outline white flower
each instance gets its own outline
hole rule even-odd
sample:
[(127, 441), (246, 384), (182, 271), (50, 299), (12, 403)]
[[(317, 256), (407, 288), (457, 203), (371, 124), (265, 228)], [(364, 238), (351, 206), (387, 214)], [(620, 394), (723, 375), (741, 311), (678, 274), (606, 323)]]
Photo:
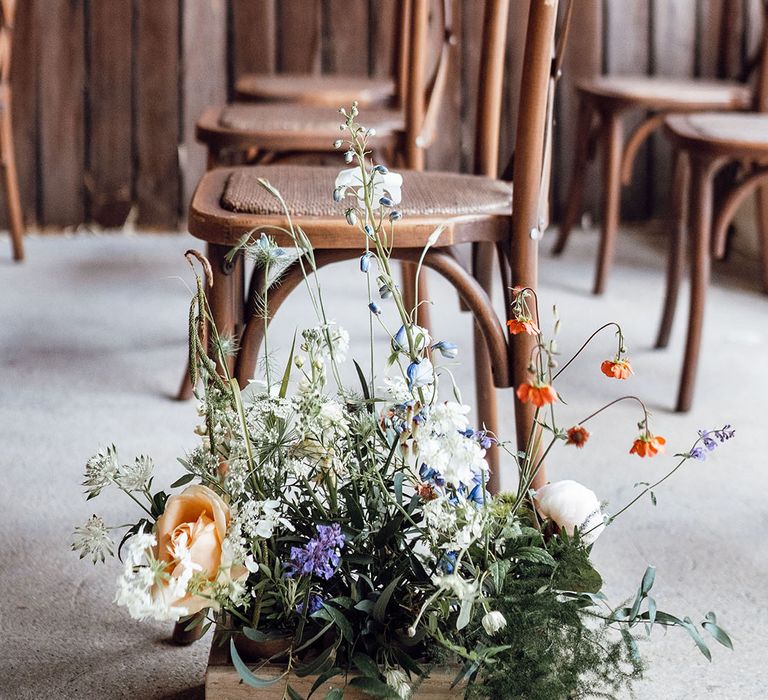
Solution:
[(142, 455), (137, 457), (132, 465), (122, 465), (119, 469), (116, 479), (120, 487), (128, 491), (142, 491), (152, 474), (154, 466), (151, 458), (147, 456)]
[(457, 487), (461, 484), (468, 485), (472, 483), (474, 476), (488, 470), (488, 465), (484, 458), (485, 452), (476, 441), (467, 438), (457, 431), (452, 431), (445, 434), (418, 439), (419, 459), (430, 468), (435, 470), (448, 483)]
[(99, 560), (104, 562), (107, 555), (113, 556), (113, 544), (107, 526), (101, 517), (92, 515), (84, 525), (75, 529), (75, 538), (72, 545), (73, 551), (79, 551), (81, 559), (89, 555), (95, 565)]
[(408, 367), (406, 372), (408, 379), (409, 388), (412, 390), (432, 384), (434, 381), (434, 369), (431, 362), (428, 358), (424, 358), (419, 361), (411, 363)]
[(507, 620), (501, 612), (497, 611), (492, 611), (487, 613), (482, 619), (482, 625), (488, 635), (493, 635), (502, 629), (507, 625)]
[(468, 414), (471, 411), (470, 406), (457, 403), (458, 402), (444, 402), (433, 409), (430, 415), (429, 427), (436, 433), (443, 434), (447, 434), (456, 431), (464, 431), (469, 425)]
[(103, 488), (113, 481), (120, 467), (115, 446), (113, 445), (101, 450), (87, 461), (85, 469), (85, 480), (82, 485), (85, 486), (90, 498), (98, 496)]
[(395, 691), (402, 700), (408, 700), (410, 697), (412, 692), (406, 675), (400, 669), (388, 669), (384, 674), (386, 684)]
[(582, 539), (585, 544), (591, 544), (596, 540), (605, 527), (601, 510), (600, 504), (594, 492), (574, 480), (563, 480), (545, 485), (535, 493), (535, 499), (539, 513), (544, 517), (551, 520), (562, 529), (571, 535), (576, 527), (582, 535)]
[[(411, 325), (410, 328), (416, 351), (419, 352), (425, 349), (431, 342), (431, 338), (427, 329), (417, 325)], [(402, 325), (393, 338), (392, 343), (393, 351), (408, 354), (409, 350), (406, 327)]]
[(382, 379), (383, 383), (380, 389), (389, 399), (389, 403), (396, 404), (402, 404), (412, 399), (412, 396), (405, 381), (402, 377), (390, 377), (386, 376)]
[[(387, 196), (393, 204), (398, 204), (401, 200), (402, 175), (389, 171), (385, 173), (375, 170), (366, 176), (373, 179), (373, 185), (371, 189), (371, 205), (372, 209), (378, 209), (380, 205), (379, 201), (381, 197)], [(365, 207), (364, 190), (360, 167), (353, 167), (341, 171), (335, 180), (335, 189), (341, 196), (345, 195), (348, 189), (357, 197), (359, 206)]]

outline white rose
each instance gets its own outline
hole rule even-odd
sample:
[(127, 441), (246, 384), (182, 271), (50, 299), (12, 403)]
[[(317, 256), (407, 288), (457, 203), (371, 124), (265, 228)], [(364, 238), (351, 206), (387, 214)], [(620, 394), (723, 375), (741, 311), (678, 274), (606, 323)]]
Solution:
[(573, 480), (563, 480), (545, 485), (535, 493), (535, 499), (539, 513), (544, 517), (551, 520), (562, 529), (572, 535), (576, 527), (582, 535), (582, 541), (586, 544), (591, 544), (596, 540), (605, 527), (599, 501), (593, 491)]

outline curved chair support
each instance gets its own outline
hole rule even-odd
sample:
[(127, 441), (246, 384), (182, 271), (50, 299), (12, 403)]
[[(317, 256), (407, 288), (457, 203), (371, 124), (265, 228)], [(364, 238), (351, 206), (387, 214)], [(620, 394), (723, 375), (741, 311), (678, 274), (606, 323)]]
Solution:
[(728, 193), (718, 210), (713, 227), (713, 253), (716, 258), (722, 259), (725, 254), (727, 231), (729, 225), (738, 208), (745, 198), (751, 194), (763, 181), (768, 179), (768, 166), (760, 166), (755, 168), (736, 186)]
[(649, 117), (638, 125), (629, 138), (624, 149), (622, 160), (621, 173), (621, 179), (622, 185), (629, 185), (631, 181), (634, 162), (638, 152), (643, 143), (649, 138), (651, 134), (662, 126), (667, 114), (666, 112), (660, 112)]
[[(493, 309), (490, 298), (479, 282), (447, 251), (433, 249), (425, 256), (424, 265), (438, 273), (454, 287), (472, 312), (487, 349), (493, 374), (494, 384), (498, 387), (510, 387), (509, 356), (506, 334)], [(264, 321), (262, 317), (252, 316), (247, 322), (243, 331), (235, 376), (242, 385), (253, 377), (257, 358), (264, 334)], [(291, 264), (282, 276), (279, 285), (270, 289), (269, 302), (269, 318), (272, 318), (291, 292), (303, 282), (304, 274), (296, 261)], [(315, 260), (318, 269), (328, 264), (356, 258), (361, 254), (359, 250), (337, 250), (315, 251)], [(417, 263), (422, 251), (418, 249), (393, 250), (392, 257), (407, 262)]]

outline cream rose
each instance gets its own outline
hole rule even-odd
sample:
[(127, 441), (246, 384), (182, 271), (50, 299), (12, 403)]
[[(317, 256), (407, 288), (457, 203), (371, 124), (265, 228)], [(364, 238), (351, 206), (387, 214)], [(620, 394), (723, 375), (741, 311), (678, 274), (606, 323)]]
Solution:
[(167, 564), (166, 570), (172, 580), (166, 585), (155, 589), (155, 595), (165, 597), (168, 605), (186, 610), (186, 614), (192, 614), (208, 607), (216, 607), (216, 602), (205, 596), (188, 594), (185, 587), (184, 595), (178, 597), (178, 581), (189, 577), (189, 569), (211, 582), (226, 583), (244, 577), (248, 572), (242, 567), (233, 567), (232, 557), (224, 550), (224, 542), (230, 519), (229, 507), (213, 490), (201, 485), (194, 485), (187, 488), (180, 494), (172, 496), (167, 501), (164, 512), (157, 521), (155, 533), (157, 542), (153, 553), (156, 559)]
[(564, 480), (550, 483), (537, 490), (535, 494), (535, 498), (537, 509), (542, 516), (549, 519), (571, 535), (576, 527), (582, 535), (582, 541), (586, 544), (592, 544), (604, 530), (603, 517), (600, 504), (594, 492), (574, 480)]

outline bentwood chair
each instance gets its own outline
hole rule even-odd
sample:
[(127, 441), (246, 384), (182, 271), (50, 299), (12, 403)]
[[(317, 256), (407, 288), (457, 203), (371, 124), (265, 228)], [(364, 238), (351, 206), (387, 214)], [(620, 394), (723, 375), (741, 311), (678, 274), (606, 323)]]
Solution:
[(13, 143), (12, 112), (10, 74), (13, 27), (16, 4), (16, 0), (0, 0), (0, 164), (5, 191), (14, 260), (21, 262), (24, 258), (23, 237), (24, 229)]
[[(481, 381), (490, 376), (492, 387), (479, 388), (493, 398), (493, 387), (509, 387), (525, 381), (533, 339), (526, 335), (510, 336), (493, 309), (488, 289), (457, 260), (454, 245), (466, 242), (497, 250), (507, 310), (512, 301), (511, 284), (536, 288), (539, 235), (547, 218), (543, 209), (547, 200), (552, 104), (557, 63), (552, 59), (558, 0), (530, 0), (516, 136), (512, 184), (496, 180), (506, 31), (510, 0), (487, 0), (484, 17), (479, 94), (475, 176), (410, 170), (402, 170), (404, 194), (393, 257), (415, 263), (437, 225), (446, 226), (439, 240), (425, 255), (424, 264), (451, 282), (472, 314), (482, 342), (478, 348), (486, 359)], [(270, 227), (287, 223), (281, 209), (257, 182), (264, 177), (283, 194), (295, 224), (300, 226), (314, 245), (316, 266), (357, 259), (363, 250), (358, 232), (346, 223), (340, 207), (328, 201), (339, 167), (275, 165), (216, 169), (203, 175), (190, 205), (189, 232), (207, 243), (212, 280), (208, 295), (212, 317), (220, 332), (241, 338), (240, 351), (229, 367), (242, 385), (252, 378), (263, 333), (263, 317), (248, 314), (248, 304), (243, 294), (242, 255), (229, 262), (227, 254), (245, 233), (257, 236), (265, 228), (281, 245), (292, 246), (290, 239)], [(304, 279), (296, 262), (281, 275), (280, 285), (270, 287), (268, 315), (272, 318), (284, 300)], [(514, 399), (518, 444), (525, 440), (533, 424), (533, 410)], [(251, 291), (264, 287), (263, 270), (256, 268), (250, 285)], [(181, 642), (193, 641), (179, 622), (174, 637)], [(493, 468), (489, 489), (498, 490), (498, 470)], [(545, 483), (547, 477), (541, 469), (533, 488)]]
[[(510, 184), (496, 180), (504, 48), (509, 0), (488, 0), (484, 22), (478, 112), (477, 175), (403, 170), (405, 196), (393, 258), (416, 263), (430, 234), (442, 223), (445, 227), (438, 243), (427, 252), (424, 264), (449, 280), (473, 314), (490, 359), (483, 368), (496, 387), (508, 387), (525, 377), (530, 344), (517, 336), (509, 344), (505, 327), (495, 315), (485, 286), (459, 263), (453, 246), (466, 242), (496, 249), (500, 257), (503, 283), (509, 298), (510, 270), (515, 284), (536, 287), (537, 249), (542, 203), (546, 201), (550, 109), (552, 97), (551, 70), (556, 1), (532, 0), (526, 46), (514, 165), (514, 192)], [(228, 263), (227, 254), (243, 235), (267, 229), (280, 245), (292, 246), (290, 239), (272, 227), (286, 225), (282, 209), (257, 181), (264, 177), (282, 193), (294, 221), (308, 235), (314, 247), (318, 266), (360, 257), (362, 244), (358, 232), (344, 220), (343, 208), (329, 200), (338, 167), (269, 165), (220, 168), (209, 171), (200, 181), (190, 206), (189, 227), (191, 234), (207, 242), (213, 277), (210, 303), (214, 319), (221, 333), (240, 337), (240, 350), (232, 369), (240, 382), (252, 378), (263, 331), (263, 319), (249, 315), (243, 293), (242, 256)], [(303, 278), (297, 263), (283, 272), (279, 285), (270, 290), (270, 317)], [(532, 415), (527, 406), (518, 406), (516, 419), (521, 435), (529, 429)], [(263, 286), (262, 270), (256, 270), (249, 286), (252, 291)], [(495, 430), (495, 419), (485, 424)]]
[[(676, 410), (687, 411), (692, 403), (702, 336), (707, 287), (709, 282), (712, 254), (721, 259), (725, 254), (728, 227), (738, 207), (746, 197), (757, 190), (758, 232), (760, 236), (762, 285), (763, 291), (768, 295), (768, 51), (763, 51), (760, 61), (755, 102), (757, 113), (726, 114), (714, 112), (671, 115), (665, 119), (665, 130), (676, 150), (679, 167), (689, 169), (688, 196), (679, 182), (675, 208), (676, 222), (672, 229), (671, 249), (668, 261), (667, 290), (657, 346), (664, 347), (668, 342), (674, 316), (683, 268), (686, 228), (690, 244), (691, 291), (686, 344)], [(737, 176), (729, 183), (716, 204), (714, 200), (714, 177), (731, 163), (739, 166)]]
[(398, 0), (399, 21), (392, 22), (393, 35), (391, 45), (395, 48), (391, 75), (384, 77), (372, 77), (344, 74), (246, 73), (239, 76), (235, 82), (235, 98), (241, 101), (302, 103), (317, 106), (337, 108), (341, 105), (349, 105), (355, 101), (364, 109), (371, 107), (395, 107), (401, 103), (408, 73), (409, 12), (406, 4), (411, 0)]
[[(448, 75), (450, 47), (454, 41), (451, 29), (450, 0), (443, 0), (439, 3), (442, 38), (440, 52), (431, 74), (427, 78), (430, 0), (402, 0), (399, 4), (401, 13), (400, 59), (398, 89), (399, 103), (393, 106), (372, 108), (365, 111), (365, 126), (375, 130), (376, 136), (371, 141), (377, 161), (419, 169), (424, 168), (424, 152), (435, 138), (440, 107)], [(334, 153), (333, 143), (339, 136), (339, 102), (333, 106), (282, 101), (271, 103), (238, 103), (208, 108), (197, 122), (197, 139), (208, 147), (208, 168), (218, 167), (233, 159), (258, 164), (274, 163), (319, 154)], [(416, 296), (412, 265), (403, 263), (403, 294), (407, 303), (412, 303)], [(186, 374), (178, 394), (179, 399), (191, 398), (192, 388)], [(429, 297), (423, 277), (419, 282), (419, 296), (423, 299)], [(428, 326), (428, 312), (423, 313), (423, 324)]]
[[(558, 236), (553, 249), (554, 254), (562, 254), (572, 229), (580, 215), (586, 179), (584, 173), (588, 163), (594, 159), (598, 144), (602, 151), (602, 179), (603, 205), (600, 243), (593, 292), (600, 295), (604, 290), (613, 260), (620, 213), (620, 188), (631, 181), (634, 160), (641, 146), (652, 134), (660, 129), (669, 113), (708, 111), (743, 111), (754, 107), (753, 91), (742, 82), (717, 80), (679, 79), (651, 76), (606, 75), (578, 84), (577, 89), (579, 101), (572, 177)], [(718, 48), (721, 70), (725, 64), (730, 36), (727, 25), (733, 14), (724, 8)], [(644, 118), (624, 145), (623, 120), (629, 114), (641, 114)], [(751, 72), (749, 68), (741, 77), (745, 82)], [(758, 61), (754, 60), (748, 65), (753, 68)]]

